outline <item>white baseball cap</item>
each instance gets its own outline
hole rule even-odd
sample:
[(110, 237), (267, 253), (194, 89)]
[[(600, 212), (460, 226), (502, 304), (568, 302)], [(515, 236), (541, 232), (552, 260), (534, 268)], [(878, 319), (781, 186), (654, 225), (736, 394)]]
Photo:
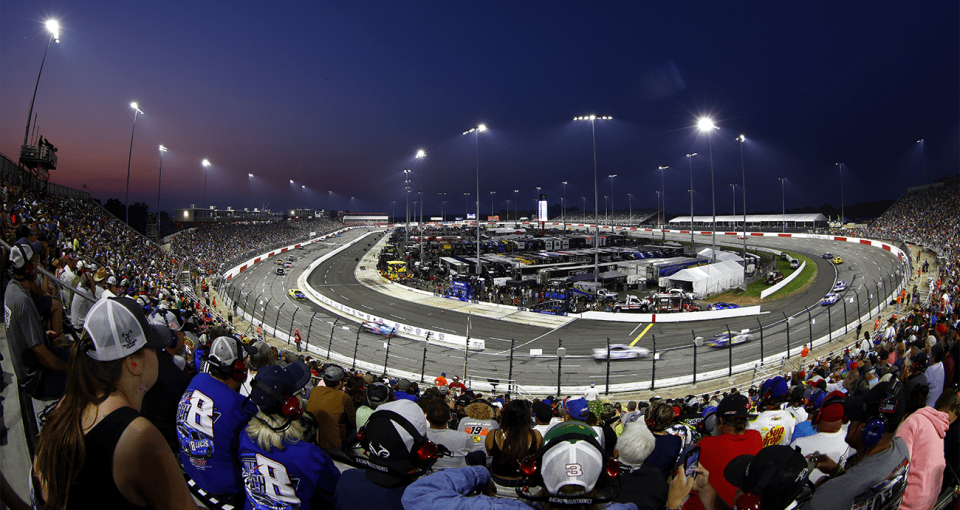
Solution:
[(172, 337), (168, 329), (149, 324), (140, 307), (130, 298), (119, 297), (99, 300), (89, 311), (83, 327), (93, 341), (94, 349), (86, 351), (90, 357), (99, 361), (112, 361), (122, 359), (145, 347), (158, 348), (170, 347)]

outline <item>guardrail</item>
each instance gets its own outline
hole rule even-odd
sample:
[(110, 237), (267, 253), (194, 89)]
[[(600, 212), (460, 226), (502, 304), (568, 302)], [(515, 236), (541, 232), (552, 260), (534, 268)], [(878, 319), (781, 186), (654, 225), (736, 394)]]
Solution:
[(794, 279), (802, 273), (806, 264), (805, 260), (799, 267), (798, 269), (785, 278), (780, 282), (762, 291), (760, 295), (761, 300), (782, 289)]

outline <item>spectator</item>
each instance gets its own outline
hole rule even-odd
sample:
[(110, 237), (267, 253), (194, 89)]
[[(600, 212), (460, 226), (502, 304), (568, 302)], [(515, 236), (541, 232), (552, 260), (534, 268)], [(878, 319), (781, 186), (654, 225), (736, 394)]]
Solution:
[(93, 308), (80, 342), (74, 344), (70, 359), (69, 380), (63, 400), (49, 416), (40, 436), (33, 466), (38, 482), (36, 495), (45, 509), (63, 510), (69, 502), (71, 508), (126, 508), (148, 506), (159, 509), (198, 509), (163, 437), (151, 423), (137, 414), (143, 397), (157, 379), (156, 350), (170, 343), (168, 334), (149, 325), (142, 312), (131, 299), (99, 301)]
[(903, 510), (916, 510), (933, 508), (940, 493), (946, 467), (944, 444), (944, 438), (950, 425), (957, 419), (958, 411), (957, 393), (952, 391), (944, 394), (934, 407), (923, 407), (907, 417), (897, 430), (896, 435), (904, 440), (911, 459), (915, 459), (908, 474), (907, 484), (900, 507)]
[(927, 407), (934, 407), (944, 389), (945, 375), (945, 371), (943, 362), (946, 352), (943, 343), (935, 343), (930, 349), (930, 356), (932, 363), (924, 374), (930, 387), (929, 393), (926, 402)]
[(392, 389), (380, 382), (376, 382), (369, 385), (365, 388), (366, 395), (365, 404), (356, 409), (356, 421), (358, 430), (363, 427), (368, 420), (370, 415), (374, 412), (379, 405), (394, 400)]
[(21, 389), (37, 400), (54, 400), (63, 396), (68, 373), (68, 352), (55, 345), (56, 336), (53, 331), (45, 331), (41, 322), (40, 314), (32, 296), (34, 287), (33, 279), (39, 251), (39, 241), (29, 245), (22, 239), (12, 247), (9, 258), (14, 278), (7, 285), (4, 298), (6, 336), (10, 345), (14, 370)]
[(506, 406), (501, 415), (499, 428), (486, 436), (485, 440), (486, 452), (491, 457), (490, 469), (492, 481), (498, 486), (498, 490), (518, 487), (523, 481), (523, 476), (520, 471), (520, 467), (524, 458), (536, 454), (543, 442), (543, 436), (531, 427), (530, 410), (527, 401), (513, 400)]
[(181, 463), (187, 475), (201, 488), (218, 499), (239, 504), (243, 497), (243, 483), (240, 463), (237, 455), (241, 433), (249, 418), (248, 413), (243, 410), (244, 397), (238, 395), (239, 388), (246, 379), (247, 368), (244, 362), (245, 346), (237, 340), (228, 336), (220, 336), (212, 342), (208, 358), (209, 373), (201, 373), (194, 377), (180, 400), (177, 416), (177, 424)]
[(397, 400), (403, 399), (410, 400), (414, 402), (418, 402), (418, 397), (411, 392), (411, 382), (406, 379), (400, 379), (397, 384), (397, 388), (394, 394)]
[(554, 424), (550, 422), (553, 418), (553, 410), (550, 405), (542, 401), (538, 401), (533, 404), (532, 409), (534, 414), (535, 424), (533, 428), (541, 434), (541, 437), (545, 436), (549, 430)]
[(240, 394), (244, 396), (249, 396), (251, 392), (251, 382), (261, 368), (277, 363), (278, 354), (272, 349), (270, 345), (262, 341), (255, 341), (252, 345), (253, 352), (248, 359), (247, 363), (248, 367), (248, 375), (240, 390)]
[[(468, 494), (478, 489), (482, 491), (488, 486), (490, 475), (486, 469), (472, 466), (454, 470), (443, 470), (422, 478), (407, 488), (403, 496), (404, 508), (411, 509), (455, 508), (461, 509), (514, 508), (521, 509), (536, 508), (549, 509), (566, 507), (560, 501), (587, 500), (591, 502), (605, 502), (604, 508), (611, 510), (623, 510), (637, 508), (631, 504), (615, 503), (596, 497), (614, 480), (604, 474), (609, 464), (609, 458), (591, 434), (592, 429), (579, 422), (557, 425), (548, 434), (545, 444), (537, 454), (534, 479), (529, 482), (529, 486), (536, 487), (542, 483), (542, 489), (536, 494), (524, 493), (524, 498), (532, 501), (508, 500), (485, 494), (469, 497)], [(563, 466), (576, 465), (580, 468), (573, 472)]]
[(462, 394), (466, 391), (466, 387), (464, 385), (460, 380), (460, 378), (457, 374), (453, 376), (453, 381), (449, 383), (450, 388), (456, 392), (457, 395)]
[(927, 354), (921, 351), (909, 357), (908, 361), (904, 363), (902, 378), (904, 390), (907, 399), (906, 402), (905, 414), (911, 414), (918, 409), (926, 405), (926, 398), (929, 393), (929, 385), (925, 372), (929, 364), (929, 359)]
[(832, 476), (819, 485), (812, 498), (803, 505), (800, 509), (849, 509), (855, 505), (861, 508), (896, 508), (902, 498), (910, 465), (909, 452), (903, 439), (894, 435), (904, 415), (905, 395), (899, 380), (877, 383), (866, 396), (847, 396), (844, 403), (844, 413), (849, 420), (846, 441), (856, 452), (855, 456), (847, 461), (845, 469), (827, 455), (821, 455), (815, 467), (824, 472)]
[(405, 507), (400, 500), (408, 486), (431, 468), (437, 458), (427, 455), (432, 444), (426, 436), (427, 424), (424, 413), (416, 404), (408, 400), (399, 400), (380, 405), (364, 426), (361, 443), (366, 455), (357, 459), (367, 469), (354, 469), (343, 472), (334, 495), (335, 507), (342, 510), (358, 509), (365, 510), (375, 501), (379, 510), (400, 510)]
[(666, 429), (672, 425), (675, 417), (673, 406), (665, 402), (661, 402), (652, 406), (645, 419), (645, 424), (654, 435), (655, 439), (655, 446), (653, 450), (646, 458), (646, 464), (659, 470), (665, 480), (671, 475), (676, 465), (683, 447), (683, 441), (679, 436), (667, 433)]
[(763, 440), (763, 446), (768, 446), (776, 444), (789, 445), (792, 439), (793, 430), (798, 421), (796, 417), (789, 410), (781, 410), (781, 406), (791, 396), (786, 380), (782, 377), (778, 376), (767, 380), (760, 387), (760, 401), (758, 408), (763, 410), (755, 420), (751, 420), (746, 428), (759, 431)]
[(593, 428), (597, 436), (597, 440), (603, 447), (604, 433), (602, 428), (595, 425), (597, 417), (593, 417), (594, 425), (589, 423), (592, 414), (589, 408), (589, 402), (583, 397), (569, 399), (566, 403), (565, 410), (565, 421), (577, 420), (585, 422)]
[(596, 383), (591, 381), (590, 388), (585, 392), (584, 397), (588, 402), (598, 399), (600, 392), (596, 388)]
[[(461, 419), (458, 426), (459, 430), (469, 435), (473, 441), (473, 445), (471, 454), (482, 459), (486, 459), (485, 449), (486, 439), (490, 432), (499, 429), (499, 424), (497, 417), (497, 410), (489, 403), (483, 400), (476, 400), (463, 408), (467, 416)], [(482, 460), (473, 464), (477, 465), (485, 465), (486, 461)], [(478, 456), (472, 452), (479, 452)]]
[(331, 508), (333, 495), (341, 474), (328, 455), (304, 436), (304, 429), (299, 420), (303, 412), (302, 402), (297, 395), (310, 379), (310, 372), (302, 360), (283, 366), (269, 365), (260, 370), (254, 380), (250, 401), (258, 410), (241, 436), (239, 450), (246, 496), (245, 508), (249, 510), (256, 508)]
[[(699, 464), (710, 473), (721, 473), (732, 459), (741, 455), (754, 455), (762, 448), (762, 437), (757, 430), (747, 428), (747, 420), (751, 417), (749, 413), (750, 403), (747, 397), (739, 394), (730, 394), (721, 401), (716, 412), (718, 435), (705, 437), (698, 442), (700, 449)], [(728, 506), (733, 506), (735, 499), (736, 487), (724, 478), (715, 476), (710, 480), (710, 484), (717, 494)], [(699, 508), (699, 496), (694, 492), (683, 508)]]
[(765, 510), (783, 510), (796, 506), (796, 501), (804, 488), (808, 474), (807, 460), (797, 451), (782, 445), (773, 445), (762, 449), (755, 455), (741, 455), (731, 460), (723, 472), (724, 478), (736, 488), (736, 508), (761, 508)]
[(449, 429), (448, 424), (450, 416), (450, 409), (445, 400), (439, 397), (428, 398), (424, 397), (419, 402), (425, 413), (429, 426), (426, 435), (428, 439), (437, 445), (441, 453), (433, 469), (459, 468), (466, 466), (466, 457), (473, 449), (472, 437), (458, 430)]
[(180, 450), (176, 430), (178, 405), (181, 397), (189, 386), (191, 378), (174, 360), (179, 357), (176, 353), (182, 348), (184, 335), (181, 331), (181, 323), (175, 313), (164, 310), (147, 319), (154, 327), (168, 329), (171, 342), (163, 348), (157, 350), (158, 372), (157, 383), (145, 394), (141, 408), (141, 415), (149, 420), (161, 433), (175, 454)]
[(306, 409), (317, 418), (318, 426), (317, 445), (326, 450), (339, 448), (343, 445), (351, 432), (356, 433), (356, 412), (352, 399), (342, 391), (343, 385), (343, 380), (346, 376), (345, 372), (339, 365), (329, 365), (324, 372), (323, 379), (324, 386), (313, 389)]
[(805, 388), (801, 385), (796, 385), (791, 389), (789, 405), (786, 410), (793, 414), (798, 423), (801, 422), (807, 421), (808, 417), (808, 414), (804, 406), (804, 396)]
[(447, 386), (448, 382), (446, 378), (446, 373), (441, 373), (441, 375), (435, 378), (434, 382), (436, 387), (442, 387)]
[(621, 465), (621, 490), (614, 500), (621, 503), (632, 503), (642, 510), (660, 510), (665, 508), (668, 489), (666, 479), (660, 469), (646, 462), (654, 449), (656, 440), (643, 419), (635, 415), (629, 415), (617, 444), (617, 456)]
[[(847, 427), (843, 424), (844, 418), (844, 405), (845, 395), (838, 391), (829, 394), (816, 414), (812, 417), (812, 422), (817, 432), (813, 435), (799, 438), (794, 440), (790, 446), (798, 449), (806, 455), (816, 452), (837, 459), (838, 464), (842, 464), (855, 453), (845, 441)], [(816, 483), (827, 474), (814, 467), (809, 476), (811, 482)]]

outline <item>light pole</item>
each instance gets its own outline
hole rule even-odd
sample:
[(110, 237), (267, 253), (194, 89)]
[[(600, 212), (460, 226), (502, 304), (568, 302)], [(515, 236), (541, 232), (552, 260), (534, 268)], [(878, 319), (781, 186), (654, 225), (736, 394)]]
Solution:
[(204, 182), (203, 203), (203, 207), (206, 208), (206, 203), (205, 199), (206, 195), (207, 173), (206, 167), (207, 168), (211, 166), (211, 162), (207, 159), (203, 159), (201, 163), (202, 165), (204, 177)]
[(410, 202), (409, 198), (410, 188), (410, 177), (411, 169), (404, 169), (403, 172), (405, 175), (406, 199), (406, 214), (405, 231), (404, 254), (404, 258), (406, 258), (405, 254), (409, 241), (410, 212), (410, 208), (409, 206)]
[(694, 152), (694, 153), (685, 154), (689, 161), (691, 184), (689, 192), (690, 192), (690, 219), (691, 241), (691, 253), (695, 258), (696, 256), (694, 233), (694, 203), (693, 198), (694, 188), (694, 184), (692, 168), (692, 158), (698, 154)]
[(158, 170), (158, 184), (157, 217), (157, 228), (156, 241), (159, 246), (160, 234), (160, 199), (161, 193), (162, 171), (162, 166), (163, 154), (168, 150), (162, 143), (159, 147), (160, 158), (160, 162)]
[(925, 156), (924, 139), (921, 139), (916, 142), (920, 144), (923, 169), (924, 177), (924, 182), (925, 186), (928, 183), (925, 162)]
[(518, 197), (519, 189), (515, 189), (514, 191), (515, 195), (514, 201), (515, 209), (515, 221), (519, 222), (518, 207)]
[(714, 168), (712, 154), (712, 138), (711, 134), (713, 130), (718, 129), (710, 118), (703, 117), (698, 120), (698, 129), (702, 132), (707, 132), (709, 150), (711, 177), (711, 188), (713, 223), (712, 224), (712, 261), (716, 263), (716, 218), (715, 195)]
[[(728, 185), (731, 187), (732, 195), (733, 212), (732, 215), (734, 216), (736, 215), (735, 210), (735, 206), (736, 202), (735, 197), (735, 188), (738, 184), (732, 183)], [(734, 223), (735, 225), (735, 221), (734, 219)]]
[(477, 232), (477, 273), (478, 279), (482, 274), (482, 264), (480, 256), (480, 234), (479, 211), (479, 199), (480, 195), (479, 190), (479, 133), (487, 130), (487, 128), (484, 124), (480, 124), (477, 126), (469, 129), (463, 133), (463, 136), (474, 132), (475, 136), (476, 170), (476, 210)]
[(654, 190), (657, 195), (657, 205), (658, 223), (660, 223), (661, 229), (662, 230), (663, 230), (663, 226), (659, 219), (661, 204), (660, 206), (661, 194), (662, 192), (659, 190)]
[(743, 144), (745, 141), (745, 137), (742, 133), (737, 139), (740, 143), (742, 175), (742, 184), (741, 186), (743, 198), (743, 252), (742, 257), (744, 261), (744, 281), (746, 285), (746, 256), (747, 244), (746, 205), (745, 178), (745, 169), (743, 151)]
[(586, 214), (585, 201), (586, 197), (581, 197), (582, 199), (582, 209), (581, 213), (582, 217), (582, 221), (586, 221)]
[(495, 199), (494, 195), (496, 194), (496, 191), (492, 191), (490, 192), (491, 198), (491, 218), (494, 214), (494, 205)]
[[(539, 199), (541, 187), (540, 186), (536, 186), (535, 188), (537, 192), (536, 194), (534, 208), (535, 213), (533, 214), (539, 215)], [(537, 222), (539, 222), (539, 217), (537, 217)]]
[(47, 53), (52, 42), (55, 41), (59, 44), (59, 23), (55, 20), (52, 19), (45, 22), (45, 27), (51, 34), (43, 56), (34, 91), (28, 112), (28, 120), (26, 125), (23, 146), (27, 145), (35, 100), (43, 67)]
[(613, 178), (617, 176), (617, 174), (609, 174), (608, 176), (610, 179), (611, 192), (610, 197), (610, 210), (611, 216), (614, 212), (614, 208), (613, 199), (614, 195), (613, 190)]
[(608, 208), (609, 198), (611, 197), (604, 195), (605, 201), (605, 224), (606, 222), (609, 226), (609, 215)]
[(628, 226), (632, 226), (632, 194), (628, 193), (627, 195), (628, 197)]
[(394, 200), (390, 202), (392, 206), (392, 212), (391, 219), (391, 223), (395, 223), (395, 207), (396, 201)]
[(781, 177), (777, 179), (779, 179), (781, 183), (782, 195), (782, 217), (781, 215), (782, 232), (785, 232), (785, 189), (784, 184), (786, 179), (785, 177)]
[(844, 210), (844, 200), (843, 183), (842, 162), (836, 163), (838, 170), (840, 174), (841, 194), (841, 210), (840, 221), (839, 221), (841, 228), (843, 227), (844, 217), (845, 217)]
[(301, 185), (300, 190), (301, 188), (301, 194), (300, 192), (301, 198), (301, 203), (300, 207), (303, 209), (307, 209), (305, 199), (305, 185)]
[(137, 102), (132, 102), (130, 105), (135, 111), (131, 137), (130, 147), (128, 155), (128, 164), (126, 184), (125, 215), (125, 221), (129, 227), (130, 224), (129, 217), (129, 190), (130, 172), (132, 156), (132, 150), (137, 116), (144, 113), (139, 108)]
[(418, 224), (420, 235), (419, 237), (420, 241), (420, 253), (421, 271), (422, 269), (424, 260), (423, 241), (425, 231), (423, 220), (423, 191), (425, 180), (423, 168), (423, 163), (426, 156), (425, 150), (419, 149), (415, 156), (420, 162), (421, 177), (420, 205), (420, 220)]
[[(445, 207), (444, 207), (446, 202), (444, 199), (441, 204), (442, 206), (441, 212), (442, 210), (441, 217), (444, 218), (440, 221), (445, 221), (445, 217), (444, 210), (445, 212)], [(445, 192), (438, 192), (438, 197), (442, 196), (443, 197), (444, 197), (448, 194)]]
[(662, 219), (660, 223), (661, 224), (662, 238), (662, 242), (665, 242), (665, 238), (664, 225), (666, 220), (665, 205), (665, 193), (664, 174), (666, 169), (669, 169), (669, 166), (659, 166), (658, 168), (661, 172), (661, 184), (662, 188), (661, 190), (660, 199), (662, 199)]
[(612, 120), (611, 116), (602, 116), (590, 115), (588, 116), (575, 117), (574, 120), (589, 120), (591, 124), (593, 144), (594, 176), (595, 226), (594, 251), (595, 258), (594, 271), (594, 284), (597, 284), (599, 271), (598, 267), (599, 263), (599, 225), (598, 204), (599, 200), (597, 178), (597, 164), (596, 149), (595, 126), (595, 120)]
[(464, 221), (466, 221), (468, 216), (468, 197), (472, 194), (470, 193), (464, 193), (465, 199), (465, 212)]
[(252, 184), (252, 179), (254, 178), (254, 174), (252, 173), (248, 173), (248, 205), (251, 209), (255, 209), (254, 208), (251, 202)]
[(565, 200), (565, 188), (569, 181), (562, 181), (563, 189), (563, 194), (561, 198), (562, 206), (561, 216), (561, 220), (563, 224), (563, 233), (565, 236), (565, 229), (566, 225), (565, 220), (565, 207), (566, 209)]
[[(290, 212), (291, 212), (290, 216), (293, 217), (294, 215), (294, 210), (296, 206), (295, 202), (292, 201), (293, 199), (293, 193), (291, 190), (291, 197), (290, 195), (291, 200)], [(291, 186), (295, 189), (295, 181), (291, 179), (290, 178), (289, 182)]]

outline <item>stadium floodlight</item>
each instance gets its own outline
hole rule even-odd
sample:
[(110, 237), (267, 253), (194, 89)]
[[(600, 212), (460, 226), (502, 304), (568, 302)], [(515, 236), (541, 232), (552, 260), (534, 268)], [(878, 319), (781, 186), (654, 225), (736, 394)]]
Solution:
[(714, 168), (712, 154), (712, 136), (710, 136), (713, 130), (718, 129), (713, 120), (708, 117), (701, 117), (697, 122), (697, 127), (699, 131), (707, 134), (708, 139), (710, 163), (711, 175), (711, 186), (712, 212), (713, 216), (711, 233), (712, 235), (712, 262), (716, 262), (717, 247), (716, 246), (716, 216), (715, 197)]
[(125, 213), (125, 221), (129, 227), (129, 188), (130, 174), (132, 155), (132, 150), (137, 116), (143, 113), (136, 102), (130, 103), (131, 108), (135, 110), (134, 117), (133, 126), (131, 134), (131, 138), (130, 147), (128, 155), (128, 164), (126, 184)]
[(594, 249), (595, 260), (594, 271), (594, 283), (597, 284), (599, 271), (599, 226), (598, 201), (597, 165), (596, 148), (595, 125), (595, 120), (612, 120), (611, 116), (603, 116), (590, 115), (586, 116), (574, 117), (574, 121), (590, 121), (591, 125), (593, 144), (594, 174), (594, 180), (595, 226)]

